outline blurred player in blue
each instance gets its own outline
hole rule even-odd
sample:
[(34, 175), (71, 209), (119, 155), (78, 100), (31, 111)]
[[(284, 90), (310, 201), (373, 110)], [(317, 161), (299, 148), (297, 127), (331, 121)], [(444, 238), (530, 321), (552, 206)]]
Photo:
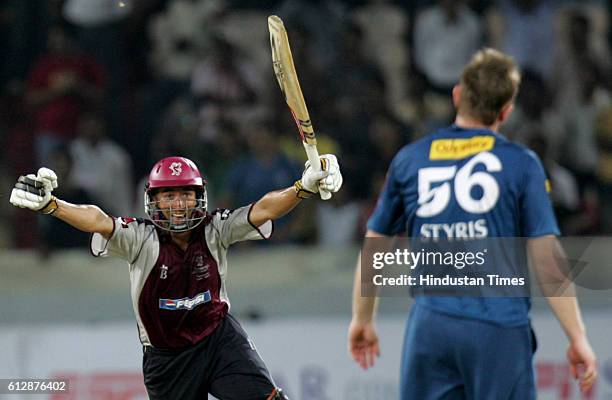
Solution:
[[(539, 276), (559, 267), (552, 254), (561, 250), (557, 237), (559, 232), (549, 199), (546, 176), (541, 163), (532, 151), (509, 141), (496, 130), (511, 114), (521, 77), (512, 59), (493, 49), (484, 49), (476, 54), (463, 71), (458, 85), (454, 87), (452, 97), (457, 112), (454, 125), (431, 134), (403, 148), (392, 161), (376, 208), (368, 222), (367, 237), (384, 237), (402, 234), (414, 237), (462, 238), (527, 237), (527, 251)], [(528, 400), (536, 398), (533, 357), (536, 346), (529, 319), (530, 299), (523, 297), (443, 297), (416, 295), (405, 333), (400, 382), (401, 400), (466, 399), (481, 400), (496, 399)], [(567, 355), (572, 372), (584, 391), (590, 389), (597, 377), (596, 359), (588, 340), (576, 298), (572, 296), (556, 297), (550, 295), (547, 299), (569, 340)], [(374, 323), (376, 297), (361, 297), (361, 268), (358, 262), (353, 295), (353, 315), (348, 334), (349, 351), (354, 360), (365, 369), (372, 366), (379, 353), (378, 339)]]

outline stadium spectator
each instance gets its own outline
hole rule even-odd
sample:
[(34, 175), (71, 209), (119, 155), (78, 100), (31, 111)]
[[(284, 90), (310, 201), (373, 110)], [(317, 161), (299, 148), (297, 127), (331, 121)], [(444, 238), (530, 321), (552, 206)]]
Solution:
[(289, 184), (298, 167), (290, 161), (280, 152), (278, 140), (270, 128), (264, 125), (254, 126), (251, 133), (247, 137), (248, 152), (230, 169), (226, 182), (225, 188), (231, 199), (230, 204), (241, 204), (247, 199), (256, 197), (260, 194), (268, 192), (270, 187), (277, 187)]
[(195, 66), (191, 79), (191, 94), (197, 104), (200, 121), (200, 135), (203, 141), (212, 141), (219, 135), (219, 125), (223, 119), (239, 126), (257, 117), (262, 118), (261, 109), (258, 105), (258, 95), (255, 89), (257, 85), (256, 81), (259, 77), (250, 61), (241, 56), (233, 45), (217, 35), (212, 42), (211, 48), (206, 57)]
[(71, 178), (75, 184), (85, 189), (94, 202), (101, 205), (113, 215), (126, 215), (131, 209), (130, 205), (133, 194), (133, 187), (132, 162), (130, 156), (123, 148), (107, 137), (105, 122), (99, 115), (88, 112), (79, 119), (77, 131), (79, 136), (71, 143), (69, 148), (73, 163)]
[(576, 103), (581, 96), (581, 88), (584, 84), (581, 78), (581, 69), (584, 62), (592, 63), (603, 75), (598, 77), (602, 84), (606, 84), (609, 76), (607, 72), (611, 65), (611, 59), (609, 46), (603, 38), (598, 38), (590, 15), (585, 9), (577, 8), (570, 8), (561, 12), (562, 25), (560, 43), (556, 57), (551, 81), (554, 85), (556, 91), (555, 104), (561, 108), (566, 101)]
[[(130, 146), (133, 153), (141, 153), (149, 146), (141, 146), (142, 143), (150, 144), (151, 133), (157, 131), (162, 114), (176, 98), (190, 94), (190, 83), (194, 69), (210, 45), (211, 38), (220, 14), (224, 12), (225, 2), (218, 0), (177, 0), (163, 3), (166, 6), (153, 15), (146, 21), (145, 28), (148, 34), (150, 49), (145, 53), (148, 57), (148, 64), (152, 79), (146, 83), (138, 93), (136, 104), (138, 108), (136, 127), (137, 145)], [(143, 174), (146, 169), (141, 159), (147, 155), (139, 154), (139, 164), (143, 164)], [(134, 7), (145, 7), (142, 2), (135, 2)]]
[(367, 196), (360, 201), (360, 210), (357, 229), (360, 238), (367, 232), (364, 229), (368, 219), (374, 210), (378, 195), (385, 182), (387, 169), (396, 153), (406, 144), (416, 138), (411, 138), (407, 131), (406, 127), (389, 113), (381, 113), (373, 117), (368, 127), (368, 169), (362, 171), (359, 179), (368, 182), (368, 186), (359, 189)]
[(342, 61), (329, 71), (329, 79), (331, 91), (334, 95), (334, 101), (326, 107), (332, 111), (322, 111), (323, 113), (332, 115), (333, 119), (329, 120), (328, 131), (330, 135), (338, 144), (342, 150), (343, 166), (347, 179), (347, 190), (359, 199), (367, 198), (368, 194), (358, 183), (367, 178), (369, 170), (362, 167), (369, 162), (371, 156), (362, 150), (371, 145), (368, 138), (368, 128), (373, 116), (386, 112), (386, 102), (384, 101), (385, 85), (384, 79), (378, 67), (363, 56), (362, 30), (355, 23), (350, 23), (345, 26), (339, 46)]
[(132, 7), (132, 2), (126, 1), (121, 5), (113, 1), (83, 0), (66, 0), (62, 9), (64, 18), (71, 23), (75, 32), (75, 38), (80, 49), (101, 64), (108, 75), (108, 84), (109, 92), (117, 95), (125, 82), (126, 74), (126, 62), (123, 50), (122, 37), (122, 23), (128, 17)]
[[(63, 249), (70, 249), (77, 248), (86, 249), (89, 242), (89, 235), (79, 231), (67, 224), (57, 219), (39, 218), (41, 233), (41, 238), (39, 246), (39, 251), (43, 259), (48, 258), (55, 251)], [(75, 204), (89, 204), (92, 202), (91, 198), (84, 189), (76, 184), (73, 179), (73, 165), (72, 158), (69, 151), (66, 147), (59, 147), (52, 153), (50, 166), (54, 169), (61, 184), (56, 190), (56, 195), (69, 202)]]
[(601, 111), (611, 104), (610, 93), (601, 84), (601, 72), (597, 66), (586, 58), (578, 68), (579, 92), (575, 98), (564, 99), (560, 108), (565, 138), (561, 160), (578, 178), (580, 192), (583, 193), (586, 187), (596, 185), (596, 170), (598, 166), (598, 151), (596, 141), (596, 120)]
[(409, 53), (406, 43), (409, 24), (409, 17), (402, 7), (387, 0), (370, 0), (365, 4), (356, 8), (352, 13), (352, 20), (362, 29), (364, 54), (366, 58), (375, 64), (383, 74), (385, 83), (385, 97), (388, 107), (392, 107), (399, 101), (403, 100), (407, 93), (406, 71), (410, 61)]
[[(295, 176), (299, 173), (300, 166), (293, 163), (280, 151), (278, 139), (269, 126), (263, 124), (252, 127), (246, 137), (247, 151), (243, 158), (235, 161), (233, 166), (228, 170), (223, 191), (219, 203), (234, 205), (249, 203), (248, 199), (257, 198), (276, 187), (280, 187), (290, 185)], [(292, 235), (294, 231), (294, 215), (276, 221), (275, 241), (289, 241), (293, 239)]]
[(412, 72), (413, 79), (409, 88), (409, 102), (402, 107), (403, 113), (408, 123), (414, 126), (422, 125), (423, 130), (434, 130), (445, 126), (453, 120), (453, 109), (448, 97), (453, 85), (465, 63), (482, 42), (482, 23), (476, 14), (462, 1), (441, 0), (425, 8), (417, 8), (413, 35)]
[(521, 88), (515, 104), (515, 109), (509, 119), (499, 130), (511, 139), (526, 146), (531, 139), (530, 135), (536, 132), (546, 137), (547, 145), (547, 156), (558, 159), (566, 134), (559, 111), (554, 108), (553, 92), (546, 81), (537, 72), (530, 69), (524, 69), (522, 73)]
[(63, 17), (70, 22), (78, 46), (86, 54), (92, 57), (104, 68), (107, 78), (107, 95), (103, 106), (104, 114), (107, 116), (109, 135), (117, 140), (122, 140), (124, 133), (124, 127), (125, 118), (122, 118), (122, 102), (128, 94), (125, 90), (127, 83), (129, 64), (127, 60), (124, 32), (124, 26), (132, 11), (132, 1), (66, 0), (63, 5), (62, 10)]
[[(385, 176), (388, 165), (395, 154), (409, 139), (404, 126), (388, 112), (383, 111), (372, 116), (365, 127), (364, 138), (359, 140), (355, 138), (350, 144), (345, 139), (344, 146), (339, 147), (343, 150), (342, 156), (344, 163), (348, 164), (346, 176), (352, 176), (353, 182), (347, 180), (345, 191), (351, 193), (353, 198), (363, 201), (363, 207), (370, 209), (371, 203), (375, 200)], [(368, 182), (365, 186), (359, 184), (359, 182)], [(363, 168), (363, 165), (368, 165), (368, 168)], [(367, 147), (367, 151), (362, 150)]]
[(351, 108), (355, 112), (369, 117), (387, 109), (384, 101), (385, 85), (384, 77), (378, 67), (364, 56), (363, 33), (360, 27), (353, 23), (346, 23), (339, 38), (339, 60), (328, 72), (330, 88), (336, 99), (336, 108)]
[(343, 170), (346, 177), (346, 185), (345, 189), (358, 199), (366, 199), (368, 194), (359, 183), (370, 171), (363, 166), (368, 165), (371, 158), (369, 154), (363, 151), (371, 144), (368, 140), (368, 127), (370, 122), (368, 117), (365, 113), (360, 113), (356, 107), (343, 107), (341, 103), (335, 106), (334, 122), (329, 131), (333, 138), (338, 143), (339, 147), (342, 151), (343, 163)]
[[(236, 160), (244, 159), (247, 145), (244, 137), (239, 131), (235, 125), (228, 121), (221, 121), (219, 127), (221, 132), (215, 141), (206, 143), (201, 143), (197, 149), (197, 154), (196, 159), (200, 160), (206, 179), (211, 183), (211, 187), (222, 188), (227, 183), (228, 177)], [(212, 189), (209, 195), (209, 200), (214, 206), (218, 192)]]
[[(162, 114), (158, 125), (152, 140), (162, 144), (166, 147), (172, 148), (176, 150), (175, 154), (184, 154), (190, 158), (194, 158), (202, 141), (199, 137), (199, 122), (196, 109), (195, 109), (188, 96), (181, 96), (176, 98)], [(166, 132), (174, 132), (169, 138)], [(160, 157), (153, 157), (153, 159), (159, 159)]]
[(492, 46), (503, 50), (515, 59), (520, 68), (530, 68), (542, 76), (550, 76), (553, 67), (556, 44), (555, 35), (555, 18), (560, 3), (553, 0), (496, 0), (488, 11), (487, 24), (488, 35)]
[(200, 60), (203, 49), (207, 48), (210, 44), (211, 33), (214, 28), (214, 18), (222, 12), (224, 7), (224, 2), (217, 0), (208, 1), (200, 0), (177, 0), (167, 3), (167, 9), (151, 18), (148, 29), (152, 44), (150, 63), (158, 80), (172, 82), (188, 82), (196, 65)]
[(461, 0), (438, 0), (435, 5), (418, 11), (415, 22), (414, 35), (414, 62), (419, 72), (425, 76), (431, 90), (444, 95), (448, 96), (459, 76), (463, 67), (473, 54), (482, 44), (482, 33), (481, 21), (475, 13)]
[(33, 67), (28, 77), (26, 98), (33, 111), (33, 117), (36, 123), (35, 147), (36, 157), (39, 163), (48, 164), (51, 154), (57, 147), (68, 144), (76, 135), (76, 125), (81, 114), (86, 107), (92, 108), (100, 105), (103, 99), (105, 78), (102, 67), (89, 57), (81, 54), (67, 28), (61, 25), (55, 25), (49, 30), (48, 45), (48, 51)]
[[(381, 113), (373, 117), (368, 129), (368, 137), (371, 144), (372, 160), (370, 168), (374, 175), (384, 176), (387, 168), (395, 155), (410, 139), (403, 125), (389, 114)], [(375, 193), (379, 193), (379, 188)]]
[(337, 41), (328, 39), (338, 37), (341, 31), (346, 18), (347, 9), (344, 3), (338, 0), (284, 0), (277, 8), (275, 13), (291, 26), (295, 26), (300, 25), (304, 27), (312, 41), (313, 55), (311, 62), (315, 64), (318, 69), (324, 70), (331, 67), (339, 61), (338, 54)]
[(577, 215), (582, 205), (576, 179), (568, 169), (560, 165), (551, 154), (549, 140), (546, 136), (536, 130), (532, 132), (528, 135), (529, 139), (526, 145), (537, 154), (542, 161), (545, 171), (551, 182), (551, 189), (550, 194), (555, 214), (559, 222), (561, 233), (567, 235), (575, 233), (568, 228), (566, 223), (569, 217)]

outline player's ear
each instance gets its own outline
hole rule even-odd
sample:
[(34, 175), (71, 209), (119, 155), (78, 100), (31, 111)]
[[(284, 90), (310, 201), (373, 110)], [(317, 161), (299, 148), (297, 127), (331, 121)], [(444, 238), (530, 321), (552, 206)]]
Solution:
[(498, 117), (498, 121), (500, 124), (505, 122), (509, 117), (514, 109), (514, 104), (513, 102), (509, 102), (503, 107)]
[(453, 102), (455, 109), (459, 109), (460, 100), (461, 98), (461, 88), (460, 84), (456, 84), (453, 88), (452, 92), (452, 96)]

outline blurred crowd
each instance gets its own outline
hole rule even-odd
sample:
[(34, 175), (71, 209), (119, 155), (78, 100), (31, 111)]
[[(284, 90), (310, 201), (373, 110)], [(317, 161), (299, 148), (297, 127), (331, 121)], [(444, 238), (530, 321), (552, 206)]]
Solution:
[(88, 237), (54, 220), (10, 207), (7, 200), (14, 179), (43, 165), (55, 170), (59, 177), (58, 197), (77, 203), (93, 203), (115, 216), (143, 214), (143, 190), (149, 168), (162, 156), (181, 155), (194, 159), (207, 179), (210, 208), (230, 208), (248, 204), (273, 189), (289, 186), (300, 176), (305, 158), (296, 130), (272, 73), (266, 17), (275, 13), (285, 20), (299, 77), (319, 141), (320, 152), (338, 154), (346, 186), (330, 202), (308, 201), (277, 224), (274, 241), (288, 243), (315, 243), (332, 247), (357, 243), (382, 184), (390, 160), (402, 146), (435, 129), (451, 123), (454, 115), (450, 94), (463, 66), (477, 49), (489, 45), (511, 54), (522, 69), (523, 81), (514, 114), (502, 131), (506, 136), (531, 148), (542, 158), (552, 183), (552, 198), (564, 235), (598, 235), (612, 232), (612, 133), (610, 4), (605, 1), (504, 0), (430, 0), (400, 1), (280, 0), (274, 1), (184, 0), (4, 0), (0, 5), (0, 90), (0, 176), (2, 186), (0, 247), (38, 247), (44, 255), (57, 248), (84, 246)]

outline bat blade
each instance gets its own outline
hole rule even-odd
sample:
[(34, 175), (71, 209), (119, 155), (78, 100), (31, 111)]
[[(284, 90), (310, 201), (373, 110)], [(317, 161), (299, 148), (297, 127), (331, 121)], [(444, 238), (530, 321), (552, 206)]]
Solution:
[(270, 16), (268, 20), (274, 72), (281, 90), (292, 113), (304, 142), (311, 144), (316, 145), (316, 139), (314, 131), (298, 79), (294, 64), (287, 33), (282, 20), (277, 16)]

